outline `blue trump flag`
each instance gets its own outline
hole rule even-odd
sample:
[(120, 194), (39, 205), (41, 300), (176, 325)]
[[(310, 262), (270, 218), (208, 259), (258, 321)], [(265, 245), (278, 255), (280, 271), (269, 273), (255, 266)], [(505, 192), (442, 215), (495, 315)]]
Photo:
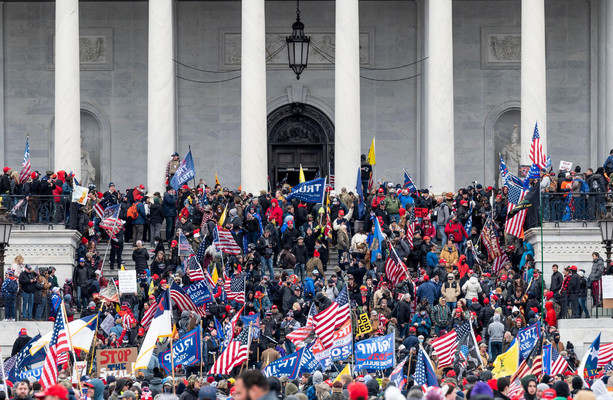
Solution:
[(355, 370), (382, 370), (393, 367), (395, 359), (394, 334), (392, 333), (385, 336), (368, 339), (360, 341), (355, 344), (355, 349), (354, 353), (355, 357)]
[(390, 381), (394, 383), (398, 389), (402, 391), (403, 387), (407, 383), (406, 376), (404, 373), (404, 366), (408, 359), (408, 355), (404, 360), (397, 365), (392, 372), (389, 377)]
[(322, 366), (319, 362), (315, 357), (313, 353), (312, 349), (315, 343), (314, 341), (302, 349), (302, 356), (300, 360), (300, 376), (304, 373), (309, 373), (311, 374), (317, 370), (321, 370)]
[(542, 355), (543, 359), (542, 363), (543, 367), (543, 373), (546, 374), (551, 374), (551, 360), (552, 348), (551, 344), (546, 344), (548, 345), (543, 345), (543, 350)]
[(14, 368), (17, 374), (25, 370), (27, 366), (43, 361), (46, 356), (46, 352), (44, 347), (32, 355), (30, 352), (30, 350), (37, 341), (42, 337), (38, 334), (30, 340), (26, 345), (17, 355)]
[(195, 169), (193, 160), (192, 155), (190, 150), (186, 156), (180, 164), (177, 170), (170, 183), (171, 186), (176, 190), (185, 183), (190, 180), (195, 178)]
[(223, 328), (221, 324), (215, 316), (214, 317), (215, 328), (217, 332), (217, 336), (220, 341), (223, 341), (225, 338), (225, 336)]
[(520, 362), (528, 356), (537, 342), (541, 334), (540, 324), (538, 322), (520, 329), (517, 335), (517, 339), (519, 340)]
[(413, 182), (412, 178), (406, 170), (404, 170), (404, 179), (403, 188), (408, 189), (410, 193), (416, 193), (417, 189)]
[(251, 334), (252, 339), (258, 339), (260, 335), (260, 331), (259, 314), (253, 314), (255, 315), (240, 316), (241, 319), (245, 325), (246, 327), (251, 326)]
[(320, 178), (313, 180), (304, 182), (300, 184), (293, 187), (292, 191), (286, 198), (288, 201), (293, 199), (297, 199), (303, 201), (313, 203), (320, 203), (324, 197), (325, 189), (325, 178)]
[(195, 329), (187, 333), (178, 340), (173, 343), (173, 352), (169, 349), (159, 354), (158, 357), (160, 364), (166, 371), (168, 373), (172, 372), (172, 359), (174, 356), (174, 365), (191, 366), (200, 362), (201, 360), (201, 335), (200, 326), (197, 326)]
[(357, 180), (356, 187), (356, 192), (358, 196), (358, 218), (361, 219), (364, 217), (365, 213), (364, 195), (363, 193), (361, 177), (361, 168), (358, 168)]
[(371, 262), (375, 262), (377, 254), (382, 253), (382, 243), (384, 240), (384, 236), (378, 220), (375, 216), (374, 221), (375, 226), (374, 233), (372, 240), (373, 240), (370, 247), (371, 249)]
[[(274, 376), (278, 377), (287, 376), (290, 380), (298, 378), (302, 373), (307, 372), (311, 373), (322, 368), (317, 360), (312, 353), (312, 349), (314, 342), (302, 348), (297, 351), (279, 359), (271, 363), (263, 370), (263, 374), (267, 377)], [(267, 362), (267, 360), (263, 360), (263, 362)]]
[(577, 371), (577, 375), (581, 377), (584, 381), (592, 378), (597, 375), (598, 363), (598, 357), (600, 345), (600, 341), (601, 333), (600, 333), (587, 350)]
[(196, 306), (201, 307), (207, 303), (213, 301), (212, 296), (208, 288), (205, 280), (200, 280), (184, 288), (188, 295), (195, 304)]

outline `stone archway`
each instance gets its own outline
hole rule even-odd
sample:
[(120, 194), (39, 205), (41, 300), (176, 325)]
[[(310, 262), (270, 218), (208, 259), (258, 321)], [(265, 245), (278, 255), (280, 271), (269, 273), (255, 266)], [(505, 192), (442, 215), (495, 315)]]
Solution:
[(521, 104), (519, 100), (511, 100), (493, 107), (485, 118), (484, 129), (484, 182), (488, 185), (498, 181), (499, 169), (499, 157), (498, 153), (503, 146), (507, 143), (506, 139), (502, 140), (507, 126), (510, 122), (511, 129), (507, 132), (507, 137), (511, 132), (513, 123), (508, 121), (513, 121), (521, 111)]
[(297, 184), (300, 165), (302, 165), (307, 180), (312, 179), (319, 173), (321, 177), (329, 175), (329, 167), (334, 161), (334, 125), (324, 112), (313, 106), (298, 102), (294, 102), (277, 108), (268, 115), (268, 154), (269, 176), (273, 187), (285, 180), (291, 185)]

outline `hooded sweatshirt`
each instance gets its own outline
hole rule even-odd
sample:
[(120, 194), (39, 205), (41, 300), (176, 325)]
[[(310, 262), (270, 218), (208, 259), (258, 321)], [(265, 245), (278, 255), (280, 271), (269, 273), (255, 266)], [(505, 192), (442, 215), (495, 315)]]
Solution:
[(94, 391), (94, 395), (93, 400), (103, 400), (104, 391), (105, 387), (103, 382), (99, 379), (93, 379), (89, 382), (93, 385)]
[(481, 293), (482, 289), (476, 276), (473, 276), (463, 285), (462, 290), (465, 294), (466, 299), (478, 298), (479, 293)]
[(504, 326), (500, 321), (500, 314), (495, 313), (493, 317), (493, 321), (488, 327), (488, 333), (492, 342), (502, 342), (503, 340), (505, 330)]

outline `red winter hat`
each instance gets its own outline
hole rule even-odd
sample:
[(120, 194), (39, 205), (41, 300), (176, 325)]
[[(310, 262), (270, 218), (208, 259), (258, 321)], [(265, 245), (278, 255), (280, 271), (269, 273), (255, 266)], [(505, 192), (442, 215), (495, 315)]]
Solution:
[(478, 302), (478, 298), (477, 297), (473, 297), (471, 301), (474, 302)]
[(367, 386), (363, 383), (359, 382), (355, 382), (348, 385), (347, 389), (349, 393), (349, 400), (356, 400), (361, 399), (366, 400), (369, 398)]
[(491, 379), (487, 381), (488, 386), (494, 391), (498, 390), (497, 383), (497, 379)]
[(68, 391), (64, 386), (60, 385), (53, 385), (49, 387), (43, 392), (35, 393), (35, 397), (42, 398), (49, 396), (53, 397), (57, 397), (62, 400), (68, 400)]
[(82, 244), (86, 244), (88, 243), (88, 239), (84, 237), (81, 238), (81, 242)]
[(485, 303), (483, 304), (489, 304), (489, 299), (487, 298), (485, 298), (483, 302)]
[(90, 228), (94, 226), (94, 222), (93, 221), (89, 221), (88, 223), (88, 227), (90, 227)]
[(406, 213), (406, 209), (402, 208), (399, 208), (399, 214), (400, 216), (404, 216)]
[(214, 382), (215, 380), (213, 376), (209, 376), (208, 378), (207, 376), (207, 381), (209, 384)]
[(32, 172), (31, 174), (31, 178), (34, 179), (36, 179), (37, 175), (37, 174), (36, 172)]

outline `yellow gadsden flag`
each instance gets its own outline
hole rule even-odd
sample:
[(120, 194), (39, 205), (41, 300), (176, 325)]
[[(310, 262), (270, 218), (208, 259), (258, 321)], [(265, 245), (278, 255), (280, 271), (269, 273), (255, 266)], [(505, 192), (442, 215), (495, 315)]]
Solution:
[(375, 138), (373, 137), (370, 148), (368, 153), (367, 160), (368, 164), (372, 165), (376, 165), (375, 146)]
[(227, 212), (228, 203), (226, 203), (226, 205), (222, 214), (219, 219), (218, 224), (218, 226), (223, 227), (226, 218)]
[(301, 164), (300, 163), (299, 178), (299, 183), (304, 183), (306, 181), (303, 169)]
[(518, 370), (519, 348), (518, 342), (516, 339), (514, 343), (505, 353), (499, 355), (494, 362), (494, 369), (491, 371), (496, 379), (507, 376), (511, 376)]
[(342, 375), (347, 375), (351, 376), (351, 371), (349, 362), (338, 375), (333, 382), (341, 381), (340, 380)]

